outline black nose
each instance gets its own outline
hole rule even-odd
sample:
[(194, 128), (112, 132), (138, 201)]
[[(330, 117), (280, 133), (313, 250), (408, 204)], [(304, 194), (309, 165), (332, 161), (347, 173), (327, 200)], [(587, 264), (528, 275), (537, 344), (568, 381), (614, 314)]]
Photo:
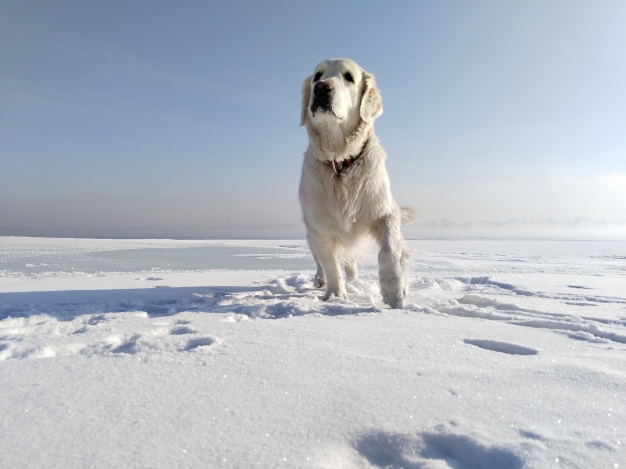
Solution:
[(328, 95), (333, 89), (333, 88), (330, 82), (326, 81), (320, 81), (315, 84), (314, 89), (315, 94), (320, 95)]

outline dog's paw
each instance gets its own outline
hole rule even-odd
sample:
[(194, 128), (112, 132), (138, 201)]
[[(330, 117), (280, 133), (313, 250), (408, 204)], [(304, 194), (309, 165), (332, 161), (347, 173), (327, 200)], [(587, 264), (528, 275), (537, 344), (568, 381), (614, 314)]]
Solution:
[(394, 309), (399, 309), (403, 308), (404, 304), (404, 300), (407, 296), (404, 294), (398, 294), (388, 293), (383, 295), (383, 299), (384, 303), (388, 305)]
[(313, 283), (315, 288), (321, 288), (325, 286), (326, 284), (325, 278), (322, 276), (316, 276)]
[(328, 289), (325, 294), (322, 298), (325, 301), (332, 297), (334, 297), (348, 300), (348, 296), (347, 293), (345, 289), (340, 289), (334, 290)]
[(400, 285), (399, 288), (381, 288), (381, 291), (384, 303), (395, 309), (399, 309), (403, 308), (404, 304), (407, 294), (406, 288)]

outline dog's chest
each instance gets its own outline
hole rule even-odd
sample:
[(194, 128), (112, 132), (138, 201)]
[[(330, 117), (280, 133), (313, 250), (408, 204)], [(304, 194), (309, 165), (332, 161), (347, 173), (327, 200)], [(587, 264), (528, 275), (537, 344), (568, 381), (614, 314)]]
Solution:
[(330, 171), (324, 171), (322, 182), (322, 196), (328, 215), (335, 219), (338, 223), (344, 225), (358, 223), (363, 205), (367, 197), (365, 189), (366, 185), (366, 180), (363, 176), (362, 168), (360, 163), (343, 171), (338, 174)]

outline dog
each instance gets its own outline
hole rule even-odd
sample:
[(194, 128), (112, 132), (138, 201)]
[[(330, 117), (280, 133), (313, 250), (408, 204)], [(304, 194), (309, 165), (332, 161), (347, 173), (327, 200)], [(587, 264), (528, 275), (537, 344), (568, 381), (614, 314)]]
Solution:
[(414, 217), (414, 211), (408, 207), (400, 207), (392, 198), (389, 179), (385, 166), (386, 154), (374, 132), (373, 123), (383, 112), (382, 99), (373, 76), (350, 59), (329, 59), (318, 64), (313, 74), (304, 80), (302, 90), (301, 126), (305, 126), (309, 137), (309, 144), (304, 156), (299, 191), (299, 197), (307, 233), (307, 240), (317, 267), (314, 283), (318, 289), (326, 285), (324, 300), (333, 297), (348, 299), (342, 267), (349, 282), (358, 278), (357, 264), (362, 256), (364, 243), (372, 237), (378, 245), (379, 281), (383, 301), (393, 308), (402, 308), (407, 294), (406, 272), (410, 257), (400, 229), (401, 221)]

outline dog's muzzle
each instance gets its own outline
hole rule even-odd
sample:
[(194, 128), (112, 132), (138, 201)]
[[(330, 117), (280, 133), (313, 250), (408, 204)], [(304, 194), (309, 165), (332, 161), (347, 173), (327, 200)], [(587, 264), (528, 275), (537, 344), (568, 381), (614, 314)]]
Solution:
[(311, 105), (311, 111), (314, 116), (316, 111), (327, 112), (332, 112), (332, 106), (333, 88), (331, 83), (327, 81), (320, 81), (315, 84), (314, 88), (314, 92), (313, 101)]

